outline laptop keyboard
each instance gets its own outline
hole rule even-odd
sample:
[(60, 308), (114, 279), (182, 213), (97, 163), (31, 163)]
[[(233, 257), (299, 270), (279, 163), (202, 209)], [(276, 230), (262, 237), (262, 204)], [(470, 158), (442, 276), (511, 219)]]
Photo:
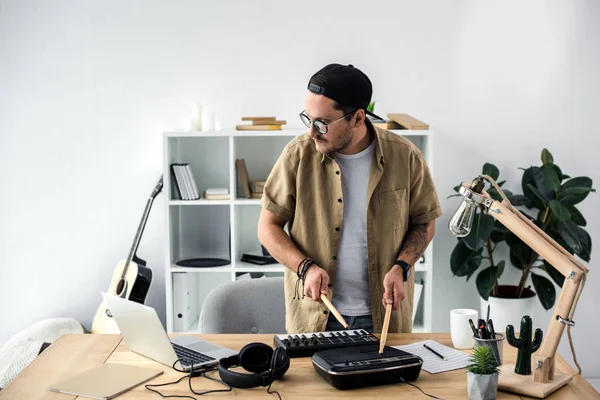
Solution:
[(195, 351), (177, 344), (176, 343), (172, 343), (174, 349), (177, 356), (183, 365), (187, 365), (191, 366), (193, 365), (204, 364), (211, 361), (216, 361), (216, 359), (201, 353)]

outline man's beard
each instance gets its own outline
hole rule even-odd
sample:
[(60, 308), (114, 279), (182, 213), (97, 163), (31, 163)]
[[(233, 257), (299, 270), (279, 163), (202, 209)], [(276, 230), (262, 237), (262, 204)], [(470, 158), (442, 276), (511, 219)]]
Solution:
[(348, 147), (352, 141), (353, 137), (353, 132), (351, 128), (348, 128), (344, 133), (344, 135), (338, 139), (338, 142), (333, 145), (329, 142), (331, 146), (330, 148), (327, 148), (322, 151), (317, 148), (318, 151), (322, 153), (331, 154), (337, 152), (342, 151)]

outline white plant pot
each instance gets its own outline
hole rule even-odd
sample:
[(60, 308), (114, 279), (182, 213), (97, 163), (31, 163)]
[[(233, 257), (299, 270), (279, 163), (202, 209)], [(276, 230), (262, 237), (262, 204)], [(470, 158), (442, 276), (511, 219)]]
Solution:
[(498, 374), (481, 375), (467, 372), (467, 386), (469, 399), (474, 400), (492, 400), (496, 399), (498, 384)]
[(487, 302), (481, 297), (480, 302), (481, 309), (480, 318), (485, 318), (487, 313), (487, 306), (490, 305), (490, 319), (492, 319), (495, 331), (505, 333), (507, 325), (513, 325), (515, 332), (520, 332), (520, 323), (523, 316), (527, 315), (532, 316), (537, 296), (532, 292), (533, 296), (525, 298), (503, 298), (490, 296)]

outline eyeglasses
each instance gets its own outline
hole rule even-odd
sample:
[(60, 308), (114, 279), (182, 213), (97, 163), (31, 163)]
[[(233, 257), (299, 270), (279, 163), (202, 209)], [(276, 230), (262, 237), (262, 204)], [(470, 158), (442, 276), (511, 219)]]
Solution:
[(313, 120), (307, 115), (305, 111), (304, 111), (299, 114), (300, 118), (307, 128), (311, 128), (311, 122), (319, 134), (328, 134), (328, 127), (333, 124), (356, 112), (356, 110), (353, 111), (348, 113), (344, 115), (340, 118), (328, 124), (320, 120)]

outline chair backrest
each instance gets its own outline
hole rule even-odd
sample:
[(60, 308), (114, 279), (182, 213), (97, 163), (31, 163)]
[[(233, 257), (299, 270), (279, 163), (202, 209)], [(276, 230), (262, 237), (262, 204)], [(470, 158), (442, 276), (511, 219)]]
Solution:
[(285, 315), (284, 282), (283, 276), (273, 278), (267, 278), (239, 280), (221, 285), (213, 289), (207, 296), (202, 306), (200, 315), (199, 330), (204, 333), (285, 333)]

